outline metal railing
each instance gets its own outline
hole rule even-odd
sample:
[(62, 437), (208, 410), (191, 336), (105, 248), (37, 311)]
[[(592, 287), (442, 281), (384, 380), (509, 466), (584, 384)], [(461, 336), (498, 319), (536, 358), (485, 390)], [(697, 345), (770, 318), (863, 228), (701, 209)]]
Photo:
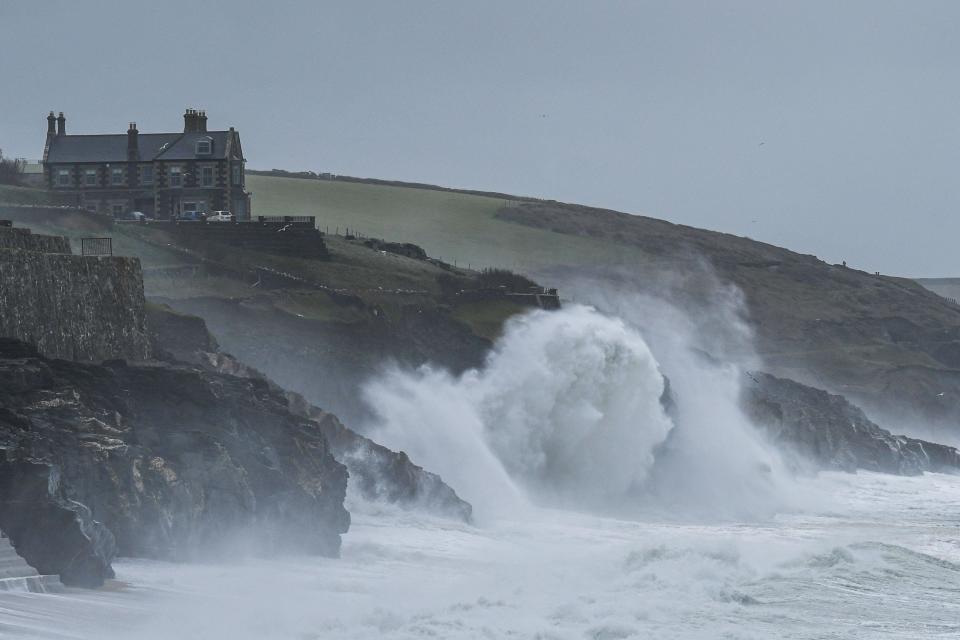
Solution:
[(91, 238), (81, 238), (81, 254), (84, 256), (112, 256), (112, 238), (101, 238), (91, 237)]

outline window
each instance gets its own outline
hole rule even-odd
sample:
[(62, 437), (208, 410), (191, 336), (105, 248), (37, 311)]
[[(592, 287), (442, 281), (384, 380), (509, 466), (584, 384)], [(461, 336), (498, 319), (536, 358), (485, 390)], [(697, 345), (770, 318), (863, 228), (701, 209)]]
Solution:
[(143, 166), (141, 176), (141, 181), (143, 185), (149, 185), (153, 183), (153, 166)]
[(205, 187), (213, 186), (214, 182), (214, 171), (213, 167), (201, 167), (201, 185)]
[(57, 185), (61, 187), (65, 187), (70, 185), (70, 173), (69, 169), (59, 169), (57, 172)]
[(242, 181), (241, 167), (239, 165), (235, 165), (232, 169), (232, 181), (234, 185), (241, 185)]
[(111, 168), (111, 185), (122, 185), (124, 182), (124, 172), (123, 168)]
[(177, 166), (169, 167), (169, 183), (170, 187), (181, 187), (182, 183), (181, 168)]
[(208, 139), (201, 139), (196, 142), (196, 155), (208, 155), (211, 153), (212, 149), (211, 141)]
[(113, 204), (111, 208), (113, 216), (116, 217), (122, 216), (125, 212), (125, 206), (121, 204)]
[(84, 182), (85, 186), (93, 187), (97, 185), (97, 169), (86, 169), (84, 175)]

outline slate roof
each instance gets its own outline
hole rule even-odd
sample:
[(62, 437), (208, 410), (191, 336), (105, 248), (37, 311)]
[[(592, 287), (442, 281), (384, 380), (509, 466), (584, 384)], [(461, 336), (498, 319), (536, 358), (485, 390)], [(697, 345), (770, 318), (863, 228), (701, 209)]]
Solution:
[[(142, 133), (138, 135), (139, 161), (146, 161), (156, 159), (170, 160), (221, 159), (226, 158), (225, 154), (230, 131), (212, 131), (200, 133)], [(114, 162), (127, 161), (127, 134), (74, 135), (52, 136), (47, 157), (47, 163)], [(202, 137), (209, 137), (213, 142), (211, 154), (199, 156), (195, 153), (195, 142)]]
[[(226, 131), (210, 131), (208, 132), (195, 132), (179, 134), (178, 139), (156, 155), (154, 159), (169, 160), (214, 159), (226, 159), (226, 150), (230, 132)], [(211, 154), (199, 156), (196, 153), (196, 142), (205, 138), (209, 139), (213, 142)]]

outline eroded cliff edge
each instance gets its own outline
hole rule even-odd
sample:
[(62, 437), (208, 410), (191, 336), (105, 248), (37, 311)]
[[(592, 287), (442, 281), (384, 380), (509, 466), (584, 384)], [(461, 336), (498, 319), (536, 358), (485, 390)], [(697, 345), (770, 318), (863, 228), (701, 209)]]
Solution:
[[(5, 454), (0, 469), (6, 488), (32, 482), (26, 472), (57, 478), (56, 487), (31, 496), (65, 521), (74, 520), (80, 529), (97, 530), (102, 526), (116, 539), (115, 550), (120, 555), (182, 560), (238, 551), (257, 554), (281, 550), (338, 555), (341, 534), (347, 531), (350, 516), (343, 506), (347, 480), (346, 468), (335, 460), (317, 423), (289, 412), (286, 398), (261, 380), (224, 375), (185, 366), (154, 363), (130, 365), (116, 359), (99, 365), (47, 359), (22, 341), (0, 340), (0, 446)], [(109, 577), (113, 549), (87, 535), (88, 543), (77, 537), (73, 554), (88, 558), (87, 567), (76, 576), (50, 555), (65, 552), (55, 545), (34, 545), (25, 557), (61, 574), (66, 582), (88, 586)], [(0, 491), (0, 524), (20, 552), (52, 525), (18, 503), (18, 495)], [(84, 512), (72, 518), (54, 503), (82, 504)]]

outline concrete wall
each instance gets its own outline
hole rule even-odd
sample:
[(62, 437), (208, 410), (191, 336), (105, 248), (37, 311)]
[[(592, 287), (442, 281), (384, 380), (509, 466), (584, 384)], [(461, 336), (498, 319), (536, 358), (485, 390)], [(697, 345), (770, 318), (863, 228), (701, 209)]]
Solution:
[[(141, 267), (138, 259), (119, 257), (98, 258), (6, 248), (0, 248), (0, 336), (12, 337), (34, 344), (42, 354), (51, 357), (85, 361), (98, 361), (114, 358), (145, 360), (151, 355), (146, 327), (144, 298)], [(12, 229), (2, 229), (0, 237), (29, 236), (11, 233)], [(35, 241), (44, 236), (31, 236)]]

